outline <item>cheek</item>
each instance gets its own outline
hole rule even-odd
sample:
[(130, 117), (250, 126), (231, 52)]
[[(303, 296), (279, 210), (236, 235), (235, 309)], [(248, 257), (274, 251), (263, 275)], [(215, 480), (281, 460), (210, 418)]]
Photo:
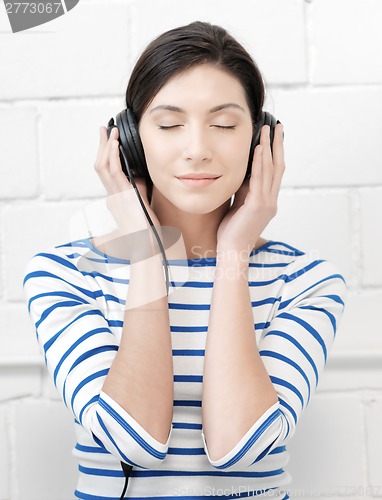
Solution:
[(146, 141), (144, 136), (141, 138), (146, 160), (147, 165), (149, 173), (152, 179), (160, 177), (159, 173), (164, 171), (171, 163), (171, 150), (164, 143), (164, 142), (157, 139), (151, 138)]
[[(232, 180), (232, 183), (236, 185), (238, 190), (241, 185), (245, 179), (245, 175), (247, 171), (249, 155), (249, 149), (248, 153), (242, 149), (236, 153), (229, 158), (230, 162), (229, 166), (230, 176)], [(228, 169), (228, 163), (227, 166)]]

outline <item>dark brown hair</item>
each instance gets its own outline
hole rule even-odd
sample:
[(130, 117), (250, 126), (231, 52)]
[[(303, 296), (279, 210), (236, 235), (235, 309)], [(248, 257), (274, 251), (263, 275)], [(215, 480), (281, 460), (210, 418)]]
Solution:
[(156, 38), (145, 49), (134, 66), (128, 85), (126, 93), (126, 107), (131, 109), (136, 118), (138, 125), (142, 115), (162, 87), (173, 77), (177, 74), (196, 65), (209, 63), (237, 78), (244, 88), (253, 123), (254, 125), (260, 118), (264, 100), (264, 86), (261, 74), (256, 64), (248, 52), (224, 28), (205, 22), (197, 21), (190, 24), (169, 30)]

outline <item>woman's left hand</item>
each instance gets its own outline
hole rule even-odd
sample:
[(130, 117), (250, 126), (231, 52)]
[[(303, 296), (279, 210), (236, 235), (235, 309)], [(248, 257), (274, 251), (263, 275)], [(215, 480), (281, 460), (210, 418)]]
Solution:
[(262, 127), (260, 140), (260, 144), (255, 148), (250, 179), (245, 180), (240, 188), (236, 193), (233, 204), (219, 225), (217, 236), (217, 250), (234, 250), (238, 252), (247, 252), (249, 256), (261, 234), (271, 220), (277, 213), (277, 201), (282, 178), (285, 170), (283, 139), (283, 127), (280, 123), (276, 125), (273, 146), (273, 158), (270, 146), (270, 127), (266, 125)]

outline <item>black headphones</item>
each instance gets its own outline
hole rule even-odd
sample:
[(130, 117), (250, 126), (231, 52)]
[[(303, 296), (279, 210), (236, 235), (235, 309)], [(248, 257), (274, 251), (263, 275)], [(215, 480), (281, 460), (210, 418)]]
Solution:
[[(137, 122), (131, 109), (127, 108), (118, 113), (116, 117), (116, 125), (113, 118), (109, 119), (107, 130), (107, 135), (109, 139), (112, 128), (117, 127), (119, 134), (119, 145), (121, 166), (123, 171), (133, 186), (135, 190), (142, 207), (154, 233), (162, 254), (166, 278), (167, 295), (168, 295), (169, 285), (168, 264), (164, 248), (161, 240), (141, 198), (133, 177), (143, 177), (146, 181), (149, 197), (151, 197), (150, 189), (152, 182), (148, 170), (143, 147), (138, 131)], [(254, 151), (256, 147), (260, 142), (261, 129), (263, 125), (270, 125), (270, 137), (271, 151), (274, 137), (274, 132), (277, 122), (273, 115), (268, 112), (263, 111), (260, 120), (255, 124), (250, 149), (247, 169), (245, 178), (250, 177), (251, 173)], [(121, 462), (121, 466), (123, 470), (125, 478), (125, 482), (122, 494), (120, 500), (124, 498), (132, 468), (130, 464)]]
[[(143, 177), (147, 182), (151, 183), (151, 179), (148, 170), (143, 147), (138, 131), (137, 122), (131, 109), (127, 108), (118, 113), (116, 117), (116, 125), (112, 117), (108, 124), (108, 138), (113, 127), (117, 127), (119, 132), (120, 149), (122, 154), (120, 155), (122, 170), (131, 182), (129, 172), (131, 172), (132, 176)], [(251, 173), (252, 164), (255, 147), (260, 143), (260, 136), (262, 125), (270, 125), (270, 142), (272, 146), (274, 135), (274, 130), (277, 122), (273, 115), (268, 112), (263, 111), (260, 119), (254, 127), (254, 131), (251, 144), (247, 169), (245, 178), (249, 177)]]

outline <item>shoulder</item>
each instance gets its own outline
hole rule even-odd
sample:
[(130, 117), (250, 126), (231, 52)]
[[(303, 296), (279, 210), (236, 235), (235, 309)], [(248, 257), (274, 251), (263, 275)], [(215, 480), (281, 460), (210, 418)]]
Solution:
[(71, 281), (81, 280), (81, 263), (89, 252), (88, 240), (83, 239), (49, 247), (37, 253), (30, 258), (24, 270), (23, 286), (25, 287), (28, 282), (40, 282), (45, 278), (60, 278)]
[(339, 295), (344, 295), (347, 287), (346, 282), (338, 267), (332, 262), (324, 258), (318, 250), (302, 250), (282, 241), (269, 240), (261, 247), (254, 251), (252, 261), (255, 265), (273, 269), (273, 277), (282, 284), (283, 293), (297, 293), (313, 291), (323, 286), (331, 288), (337, 291)]
[(77, 259), (85, 254), (89, 250), (89, 246), (85, 244), (87, 240), (83, 240), (71, 241), (66, 243), (45, 248), (32, 256), (28, 262), (26, 268), (32, 268), (35, 266), (54, 267), (58, 267), (61, 265), (66, 265), (70, 267), (70, 263), (76, 262)]

